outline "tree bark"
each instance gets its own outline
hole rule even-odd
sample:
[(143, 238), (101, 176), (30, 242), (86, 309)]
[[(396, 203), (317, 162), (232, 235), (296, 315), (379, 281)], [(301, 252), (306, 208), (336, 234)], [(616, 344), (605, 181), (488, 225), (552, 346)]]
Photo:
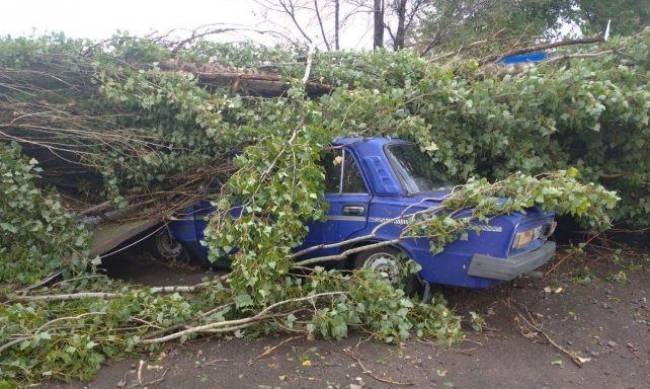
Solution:
[(335, 36), (335, 48), (337, 51), (340, 50), (340, 41), (339, 37), (340, 21), (340, 1), (338, 0), (334, 0), (335, 12), (335, 22), (334, 20), (335, 26), (334, 30)]
[(331, 47), (327, 38), (319, 8), (318, 1), (319, 0), (314, 0), (314, 9), (317, 19), (321, 33), (323, 41), (327, 49), (327, 51), (331, 51)]
[(407, 0), (396, 0), (397, 2), (396, 12), (398, 20), (398, 24), (394, 39), (394, 50), (398, 50), (403, 49), (405, 45), (406, 27), (406, 10)]
[[(227, 89), (234, 93), (246, 96), (271, 97), (284, 96), (290, 87), (290, 83), (278, 74), (273, 73), (261, 72), (254, 73), (250, 72), (242, 72), (217, 66), (206, 65), (199, 67), (193, 64), (171, 61), (167, 62), (163, 62), (159, 64), (160, 69), (166, 71), (179, 71), (191, 73), (195, 76), (198, 84), (209, 90), (220, 89)], [(316, 98), (330, 93), (334, 90), (334, 86), (314, 81), (309, 81), (305, 83), (305, 89), (306, 93), (309, 97)]]
[[(242, 95), (265, 97), (276, 97), (285, 95), (291, 86), (287, 81), (282, 80), (280, 76), (230, 72), (220, 72), (218, 73), (204, 73), (196, 74), (197, 78), (199, 84), (209, 89), (218, 88), (230, 89), (232, 93), (238, 93)], [(310, 97), (314, 98), (331, 93), (334, 88), (332, 86), (315, 82), (307, 82), (305, 85), (306, 94)]]
[(382, 48), (384, 39), (384, 0), (374, 0), (374, 7), (373, 11), (374, 17), (374, 23), (373, 46), (374, 49)]

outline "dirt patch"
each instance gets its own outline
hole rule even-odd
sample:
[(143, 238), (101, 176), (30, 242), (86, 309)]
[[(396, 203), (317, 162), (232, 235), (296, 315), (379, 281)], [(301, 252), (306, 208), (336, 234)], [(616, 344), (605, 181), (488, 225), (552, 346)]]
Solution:
[[(309, 341), (303, 338), (269, 337), (255, 340), (206, 338), (181, 344), (169, 344), (161, 351), (135, 359), (111, 361), (91, 383), (47, 384), (47, 388), (97, 388), (140, 387), (175, 388), (385, 388), (406, 384), (419, 388), (437, 387), (562, 388), (650, 388), (650, 272), (646, 270), (626, 271), (626, 280), (614, 280), (619, 268), (601, 262), (590, 265), (595, 279), (588, 285), (576, 284), (576, 276), (569, 274), (543, 279), (525, 279), (486, 291), (443, 289), (443, 293), (458, 313), (467, 316), (471, 310), (480, 313), (487, 321), (487, 329), (481, 334), (468, 333), (467, 340), (451, 347), (412, 339), (397, 346), (380, 344), (357, 334), (341, 342)], [(194, 282), (205, 275), (195, 268), (164, 265), (150, 261), (133, 264), (130, 273), (122, 266), (123, 278), (142, 283), (161, 284)], [(519, 313), (538, 324), (558, 345), (589, 360), (580, 368), (543, 338), (530, 333), (519, 318)]]

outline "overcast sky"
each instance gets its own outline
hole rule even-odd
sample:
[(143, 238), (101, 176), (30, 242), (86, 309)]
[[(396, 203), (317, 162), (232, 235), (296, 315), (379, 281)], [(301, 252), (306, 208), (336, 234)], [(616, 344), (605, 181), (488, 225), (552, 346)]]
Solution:
[[(173, 29), (190, 29), (207, 24), (219, 23), (267, 30), (271, 29), (280, 31), (298, 39), (299, 35), (287, 17), (274, 13), (269, 13), (254, 0), (87, 0), (3, 0), (0, 9), (0, 35), (28, 35), (63, 31), (67, 36), (100, 39), (108, 37), (117, 30), (124, 30), (137, 35), (142, 35), (155, 31), (167, 31)], [(371, 25), (368, 14), (360, 14), (353, 20), (348, 21), (340, 42), (344, 48), (365, 48), (371, 45), (370, 29)], [(252, 39), (267, 43), (274, 43), (273, 38), (252, 33), (235, 33), (215, 38), (219, 40), (231, 40)], [(300, 22), (311, 27), (308, 33), (316, 35), (319, 31), (314, 21), (304, 17)]]

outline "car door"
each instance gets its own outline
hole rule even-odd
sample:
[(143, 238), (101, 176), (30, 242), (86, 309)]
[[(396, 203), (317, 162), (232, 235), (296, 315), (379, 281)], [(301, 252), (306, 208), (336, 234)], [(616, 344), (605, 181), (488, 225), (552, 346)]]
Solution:
[(371, 198), (367, 186), (353, 152), (347, 148), (335, 148), (324, 160), (326, 172), (326, 185), (327, 189), (326, 198), (329, 203), (328, 218), (323, 229), (323, 240), (327, 243), (339, 242), (346, 239), (351, 235), (367, 227), (368, 209)]
[[(309, 231), (302, 245), (297, 250), (325, 243), (331, 243), (340, 241), (366, 227), (367, 223), (368, 206), (370, 202), (370, 195), (355, 158), (351, 150), (335, 147), (324, 151), (322, 163), (325, 173), (326, 200), (329, 204), (327, 221), (311, 221), (308, 225)], [(309, 256), (334, 254), (339, 249), (313, 251)]]

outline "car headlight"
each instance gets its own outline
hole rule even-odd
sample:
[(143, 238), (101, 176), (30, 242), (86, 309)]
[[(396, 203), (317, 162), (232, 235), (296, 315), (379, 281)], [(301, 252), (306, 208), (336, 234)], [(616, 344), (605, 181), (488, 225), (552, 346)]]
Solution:
[(534, 241), (542, 236), (543, 226), (539, 226), (534, 228), (527, 230), (519, 232), (515, 235), (515, 238), (512, 247), (518, 249), (525, 247)]

